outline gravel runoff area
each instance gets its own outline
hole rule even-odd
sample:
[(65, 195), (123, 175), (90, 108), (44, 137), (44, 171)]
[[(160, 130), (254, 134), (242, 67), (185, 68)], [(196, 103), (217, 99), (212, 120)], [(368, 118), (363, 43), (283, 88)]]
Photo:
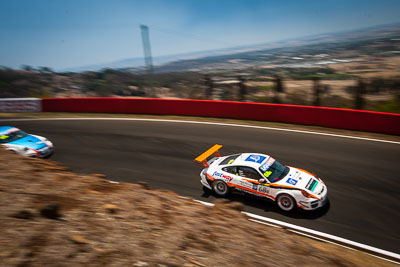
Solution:
[(241, 204), (218, 199), (213, 207), (205, 206), (190, 199), (183, 198), (170, 191), (149, 189), (145, 183), (133, 184), (108, 182), (102, 174), (80, 175), (70, 172), (67, 167), (49, 160), (25, 157), (0, 149), (0, 200), (2, 204), (0, 211), (0, 261), (2, 266), (382, 266), (396, 266), (392, 263), (358, 251), (300, 236), (281, 229), (251, 222), (241, 212)]

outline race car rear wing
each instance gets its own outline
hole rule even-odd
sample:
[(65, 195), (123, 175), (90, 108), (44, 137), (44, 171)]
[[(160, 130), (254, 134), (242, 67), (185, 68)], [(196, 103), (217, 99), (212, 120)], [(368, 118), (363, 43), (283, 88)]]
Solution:
[(195, 157), (194, 162), (199, 163), (201, 163), (202, 162), (204, 167), (207, 168), (209, 167), (207, 160), (207, 158), (213, 154), (214, 154), (215, 157), (221, 157), (220, 152), (219, 154), (219, 149), (223, 147), (222, 145), (216, 144), (215, 145), (200, 155), (196, 158)]

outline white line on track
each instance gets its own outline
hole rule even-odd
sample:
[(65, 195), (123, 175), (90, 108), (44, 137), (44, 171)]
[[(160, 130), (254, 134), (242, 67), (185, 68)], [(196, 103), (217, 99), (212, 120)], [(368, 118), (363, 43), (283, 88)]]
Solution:
[[(330, 243), (354, 250), (355, 249), (363, 251), (370, 255), (375, 257), (380, 258), (393, 263), (400, 264), (400, 255), (395, 253), (384, 250), (363, 244), (339, 237), (310, 229), (292, 224), (250, 213), (242, 211), (242, 213), (248, 216), (249, 220), (258, 223), (286, 229), (294, 233), (309, 237), (315, 239)], [(194, 199), (195, 201), (208, 206), (214, 206), (215, 204)]]
[(263, 126), (248, 125), (236, 124), (224, 123), (212, 122), (194, 121), (162, 119), (133, 118), (33, 118), (31, 119), (0, 119), (0, 122), (5, 121), (36, 121), (58, 120), (115, 120), (138, 121), (147, 121), (160, 122), (183, 123), (197, 124), (214, 125), (220, 126), (239, 127), (246, 128), (261, 129), (279, 131), (291, 132), (309, 134), (326, 136), (344, 138), (355, 139), (367, 141), (381, 142), (386, 143), (396, 144), (400, 144), (400, 142), (379, 139), (350, 136), (346, 135), (334, 134), (312, 131), (279, 128)]
[(282, 227), (272, 224), (257, 220), (253, 219), (249, 219), (249, 221), (252, 221), (257, 223), (266, 225), (277, 228), (281, 228)]

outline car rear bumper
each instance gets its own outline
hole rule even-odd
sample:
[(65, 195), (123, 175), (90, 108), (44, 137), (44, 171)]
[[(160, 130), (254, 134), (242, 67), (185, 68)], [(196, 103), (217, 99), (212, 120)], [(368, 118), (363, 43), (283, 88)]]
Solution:
[(200, 180), (201, 184), (207, 188), (210, 189), (212, 189), (206, 176), (204, 173), (204, 169), (200, 174), (201, 179)]

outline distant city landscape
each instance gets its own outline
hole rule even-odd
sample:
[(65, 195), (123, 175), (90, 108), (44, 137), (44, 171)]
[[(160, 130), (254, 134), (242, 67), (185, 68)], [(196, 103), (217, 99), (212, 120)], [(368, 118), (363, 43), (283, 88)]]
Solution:
[(132, 59), (101, 65), (83, 67), (62, 71), (55, 71), (48, 67), (21, 66), (21, 70), (0, 68), (0, 97), (93, 97), (98, 96), (208, 99), (321, 106), (343, 108), (352, 108), (385, 112), (400, 113), (400, 25), (396, 24), (365, 29), (357, 31), (327, 34), (274, 43), (159, 58), (154, 58), (154, 67), (151, 74), (144, 66), (144, 59)]

